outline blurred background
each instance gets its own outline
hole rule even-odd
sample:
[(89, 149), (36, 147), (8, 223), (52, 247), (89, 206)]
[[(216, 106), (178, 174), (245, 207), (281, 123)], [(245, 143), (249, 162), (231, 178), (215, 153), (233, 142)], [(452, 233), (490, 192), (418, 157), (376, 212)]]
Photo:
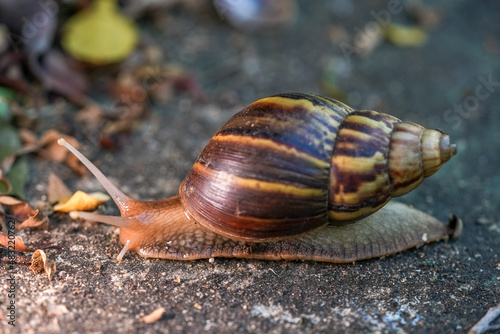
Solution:
[[(448, 318), (431, 310), (418, 311), (436, 317), (448, 331), (468, 329), (487, 308), (499, 303), (500, 191), (499, 162), (500, 124), (500, 4), (496, 1), (419, 1), (379, 0), (367, 2), (348, 0), (300, 1), (230, 0), (145, 0), (141, 1), (87, 0), (0, 0), (0, 194), (15, 196), (30, 201), (47, 200), (48, 176), (52, 170), (72, 189), (95, 190), (101, 188), (93, 178), (85, 176), (86, 171), (54, 143), (61, 135), (74, 143), (128, 194), (141, 199), (157, 199), (173, 195), (199, 153), (214, 132), (232, 115), (246, 105), (262, 97), (289, 91), (311, 92), (335, 98), (359, 109), (372, 109), (448, 133), (458, 147), (458, 155), (418, 189), (401, 199), (445, 221), (451, 212), (464, 219), (464, 235), (453, 244), (458, 268), (448, 269), (467, 283), (456, 304), (442, 302), (446, 306), (461, 305), (464, 309)], [(380, 329), (401, 330), (432, 329), (423, 317), (408, 316)], [(360, 329), (374, 327), (355, 311), (350, 316)], [(110, 205), (102, 210), (116, 215), (117, 209)], [(279, 329), (285, 323), (277, 321), (267, 329)], [(341, 317), (338, 313), (325, 313), (324, 318)], [(56, 214), (50, 222), (68, 219)], [(305, 331), (315, 328), (312, 323)]]

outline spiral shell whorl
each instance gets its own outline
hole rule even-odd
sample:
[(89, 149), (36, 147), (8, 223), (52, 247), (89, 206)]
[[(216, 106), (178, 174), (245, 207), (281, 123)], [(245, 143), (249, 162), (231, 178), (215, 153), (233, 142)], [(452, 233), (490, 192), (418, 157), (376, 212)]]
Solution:
[(390, 200), (392, 191), (388, 168), (388, 162), (391, 143), (390, 139), (395, 126), (401, 122), (398, 118), (385, 114), (367, 110), (360, 110), (349, 114), (340, 125), (332, 160), (330, 183), (329, 212), (330, 223), (336, 225), (343, 225), (363, 218), (378, 210)]
[(424, 178), (433, 174), (457, 152), (456, 145), (450, 143), (449, 136), (438, 130), (432, 130), (426, 129), (414, 123), (407, 122), (398, 124), (395, 128), (391, 138), (391, 149), (389, 159), (389, 173), (392, 183), (392, 197), (396, 197), (404, 195), (414, 189), (421, 184)]
[(437, 172), (441, 166), (457, 153), (457, 149), (455, 144), (450, 144), (450, 137), (439, 130), (425, 130), (422, 135), (421, 142), (421, 146), (423, 169), (424, 177), (430, 176)]

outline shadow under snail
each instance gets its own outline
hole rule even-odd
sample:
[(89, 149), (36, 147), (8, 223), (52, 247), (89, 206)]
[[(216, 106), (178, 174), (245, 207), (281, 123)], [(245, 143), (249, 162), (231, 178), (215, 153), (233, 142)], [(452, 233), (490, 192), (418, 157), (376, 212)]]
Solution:
[(390, 115), (368, 110), (356, 110), (336, 100), (311, 94), (287, 93), (264, 98), (249, 105), (233, 116), (211, 139), (180, 186), (179, 195), (158, 201), (138, 201), (123, 194), (85, 157), (61, 138), (59, 144), (64, 145), (84, 163), (112, 197), (121, 212), (121, 217), (74, 211), (71, 215), (120, 227), (120, 241), (124, 246), (118, 257), (119, 262), (130, 248), (143, 257), (189, 260), (216, 257), (231, 257), (273, 260), (309, 260), (335, 262), (348, 262), (392, 254), (429, 242), (457, 236), (462, 228), (458, 219), (447, 225), (420, 211), (403, 204), (389, 201), (410, 191), (435, 172), (457, 152), (449, 137), (439, 130), (428, 130), (414, 123), (404, 122)]

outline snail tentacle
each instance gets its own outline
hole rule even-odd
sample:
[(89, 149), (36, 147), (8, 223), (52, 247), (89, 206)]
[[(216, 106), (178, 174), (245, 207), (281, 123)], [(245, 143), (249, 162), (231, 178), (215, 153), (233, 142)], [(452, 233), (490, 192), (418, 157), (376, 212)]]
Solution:
[[(158, 230), (162, 230), (166, 227), (161, 225), (164, 221), (173, 220), (178, 221), (177, 217), (171, 217), (169, 213), (173, 210), (172, 199), (166, 199), (158, 201), (142, 201), (136, 200), (126, 195), (120, 190), (89, 160), (80, 152), (61, 137), (57, 143), (66, 147), (88, 168), (110, 195), (120, 210), (121, 216), (111, 216), (88, 212), (74, 211), (70, 214), (72, 218), (81, 218), (120, 227), (120, 240), (125, 245), (118, 257), (119, 262), (129, 248), (136, 251), (159, 235)], [(181, 218), (186, 219), (184, 213)]]
[(72, 219), (82, 218), (86, 220), (104, 223), (118, 227), (130, 227), (132, 223), (134, 223), (136, 219), (135, 217), (126, 217), (116, 216), (104, 215), (98, 214), (94, 212), (76, 211), (71, 211), (69, 214)]
[(97, 179), (106, 190), (113, 200), (117, 205), (120, 209), (126, 211), (129, 203), (134, 200), (127, 196), (112, 183), (100, 170), (81, 153), (75, 148), (65, 140), (62, 138), (58, 138), (58, 145), (64, 146), (74, 154), (91, 172)]

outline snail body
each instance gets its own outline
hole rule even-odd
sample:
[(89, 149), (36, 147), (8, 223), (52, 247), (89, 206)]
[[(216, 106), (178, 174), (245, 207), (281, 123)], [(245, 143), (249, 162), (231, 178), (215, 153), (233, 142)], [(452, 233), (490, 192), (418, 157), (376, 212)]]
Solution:
[(179, 195), (160, 201), (137, 201), (126, 196), (110, 183), (99, 170), (69, 144), (63, 142), (96, 176), (110, 194), (120, 209), (121, 218), (81, 212), (76, 215), (86, 219), (108, 223), (120, 227), (120, 240), (125, 246), (119, 256), (119, 261), (129, 248), (143, 256), (186, 260), (221, 256), (266, 259), (294, 259), (345, 262), (391, 254), (431, 241), (443, 239), (455, 234), (459, 226), (445, 224), (426, 214), (399, 203), (388, 203), (391, 198), (403, 195), (418, 186), (424, 178), (433, 174), (457, 152), (446, 134), (436, 130), (428, 130), (414, 123), (403, 122), (395, 117), (374, 111), (356, 110), (332, 99), (310, 94), (288, 93), (265, 98), (251, 104), (236, 114), (215, 134), (201, 153), (179, 189)]

